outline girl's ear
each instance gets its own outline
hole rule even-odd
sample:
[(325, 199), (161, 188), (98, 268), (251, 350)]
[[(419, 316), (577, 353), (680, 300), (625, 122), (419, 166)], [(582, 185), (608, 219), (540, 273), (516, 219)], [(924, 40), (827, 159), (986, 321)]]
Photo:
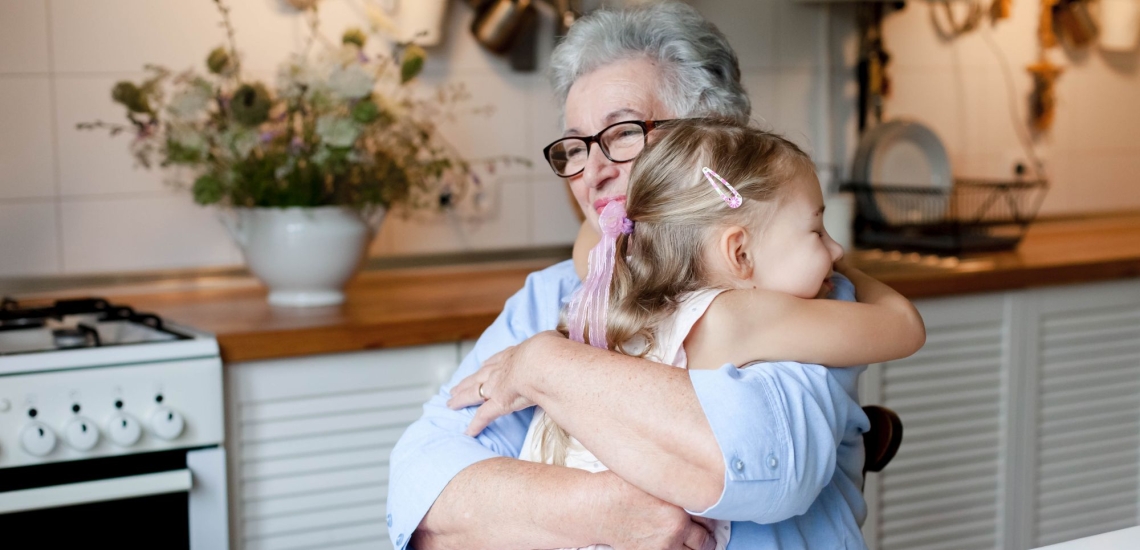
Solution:
[(746, 280), (751, 279), (754, 266), (754, 260), (748, 252), (750, 233), (742, 226), (730, 226), (721, 232), (717, 241), (716, 253), (721, 264), (725, 266), (727, 273), (734, 278)]

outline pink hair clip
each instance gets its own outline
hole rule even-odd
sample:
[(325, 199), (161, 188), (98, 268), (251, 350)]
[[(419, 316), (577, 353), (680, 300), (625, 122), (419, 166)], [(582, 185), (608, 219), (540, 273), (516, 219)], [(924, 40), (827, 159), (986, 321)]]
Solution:
[[(702, 171), (705, 177), (729, 207), (734, 209), (739, 207), (742, 203), (742, 197), (731, 184), (710, 168), (704, 167)], [(718, 182), (731, 191), (731, 195), (725, 192), (717, 182)]]

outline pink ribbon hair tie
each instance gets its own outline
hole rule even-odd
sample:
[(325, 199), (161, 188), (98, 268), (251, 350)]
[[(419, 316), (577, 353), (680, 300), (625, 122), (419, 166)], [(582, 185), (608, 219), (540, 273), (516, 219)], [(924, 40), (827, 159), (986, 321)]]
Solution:
[(589, 327), (589, 345), (608, 350), (606, 331), (610, 283), (613, 275), (616, 250), (616, 241), (619, 235), (633, 233), (633, 222), (627, 217), (624, 205), (621, 201), (612, 201), (604, 207), (599, 218), (599, 224), (602, 231), (602, 238), (589, 254), (587, 277), (583, 284), (573, 295), (570, 302), (567, 316), (570, 339), (580, 343), (585, 343), (585, 328)]

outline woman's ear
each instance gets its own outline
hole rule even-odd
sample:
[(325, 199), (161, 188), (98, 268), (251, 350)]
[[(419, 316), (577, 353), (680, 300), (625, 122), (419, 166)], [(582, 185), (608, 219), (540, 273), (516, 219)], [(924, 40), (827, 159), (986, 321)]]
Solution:
[(717, 259), (727, 268), (727, 272), (737, 279), (751, 279), (754, 266), (754, 260), (748, 252), (750, 235), (744, 227), (738, 226), (730, 226), (722, 231), (718, 238), (716, 247)]

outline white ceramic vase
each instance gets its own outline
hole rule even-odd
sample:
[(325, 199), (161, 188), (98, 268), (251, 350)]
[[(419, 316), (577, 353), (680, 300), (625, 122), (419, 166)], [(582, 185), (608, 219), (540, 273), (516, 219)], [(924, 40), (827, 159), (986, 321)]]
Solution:
[(397, 15), (398, 24), (403, 35), (402, 40), (415, 42), (424, 46), (435, 46), (440, 44), (448, 0), (400, 0)]
[(268, 302), (274, 306), (307, 307), (335, 305), (344, 302), (344, 286), (356, 271), (384, 215), (384, 210), (379, 210), (366, 214), (348, 207), (328, 206), (307, 208), (234, 208), (221, 211), (219, 217), (241, 249), (249, 270), (269, 288)]

